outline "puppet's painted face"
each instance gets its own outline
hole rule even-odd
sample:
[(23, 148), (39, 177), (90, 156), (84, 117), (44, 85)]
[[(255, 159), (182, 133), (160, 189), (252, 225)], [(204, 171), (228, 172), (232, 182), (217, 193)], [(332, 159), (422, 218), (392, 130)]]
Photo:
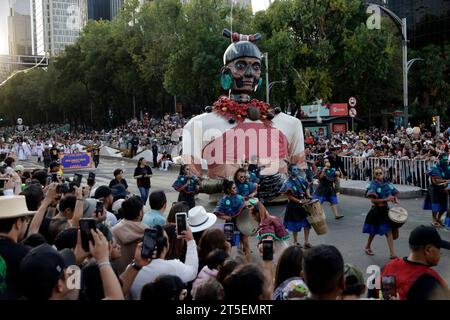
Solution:
[(228, 63), (227, 66), (231, 72), (233, 78), (233, 82), (231, 90), (234, 93), (242, 93), (251, 94), (255, 89), (258, 84), (260, 78), (261, 72), (261, 62), (259, 59), (250, 57), (242, 57)]
[(301, 170), (297, 167), (299, 166), (294, 165), (290, 168), (289, 172), (291, 176), (296, 177), (299, 175), (300, 171)]

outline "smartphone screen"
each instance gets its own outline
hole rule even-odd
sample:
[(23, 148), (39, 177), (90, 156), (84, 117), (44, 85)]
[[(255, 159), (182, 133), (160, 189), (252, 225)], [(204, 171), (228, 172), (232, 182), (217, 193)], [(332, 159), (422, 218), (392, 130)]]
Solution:
[(77, 185), (75, 186), (80, 187), (82, 179), (82, 175), (80, 174), (75, 173), (74, 176), (73, 181), (74, 185)]
[(59, 182), (58, 178), (56, 173), (53, 173), (52, 176), (52, 182)]
[(156, 246), (156, 229), (152, 228), (149, 228), (145, 230), (144, 235), (142, 248), (141, 253), (142, 258), (147, 259), (151, 258)]
[(101, 214), (103, 213), (103, 209), (104, 205), (103, 202), (98, 200), (96, 204), (96, 210), (95, 212), (97, 217)]
[(187, 230), (187, 217), (186, 213), (177, 213), (176, 215), (177, 233), (178, 235), (182, 235), (182, 232)]
[(95, 242), (94, 241), (92, 235), (90, 231), (92, 229), (96, 230), (96, 223), (95, 219), (91, 218), (81, 218), (79, 222), (81, 235), (82, 247), (84, 251), (89, 252), (89, 241)]
[(390, 275), (388, 276), (382, 276), (381, 283), (381, 288), (384, 301), (385, 300), (391, 300), (392, 297), (396, 297), (397, 293), (396, 283), (396, 279), (394, 275)]
[(234, 224), (232, 223), (225, 223), (224, 227), (224, 231), (225, 235), (227, 241), (231, 243), (232, 239), (233, 241), (234, 231)]
[(46, 185), (50, 185), (52, 182), (52, 176), (47, 176), (47, 178)]
[(269, 261), (273, 260), (273, 240), (263, 240), (262, 245), (263, 243), (263, 260), (268, 261)]
[(7, 180), (8, 179), (1, 178), (0, 181), (0, 189), (3, 189), (5, 184)]
[(89, 174), (88, 178), (91, 179), (95, 179), (95, 173), (93, 172), (89, 172)]

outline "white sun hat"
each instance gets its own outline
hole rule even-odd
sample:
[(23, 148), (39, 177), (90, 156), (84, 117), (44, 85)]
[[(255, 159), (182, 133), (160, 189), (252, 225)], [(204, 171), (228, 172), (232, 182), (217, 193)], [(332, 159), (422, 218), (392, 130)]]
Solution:
[(21, 217), (26, 216), (32, 215), (36, 213), (36, 211), (29, 211), (26, 204), (25, 196), (20, 195), (18, 196), (0, 196), (0, 219), (4, 219)]
[(214, 225), (217, 220), (217, 216), (215, 214), (206, 212), (205, 208), (202, 206), (196, 206), (188, 211), (188, 223), (190, 228), (193, 233), (202, 231), (207, 229)]

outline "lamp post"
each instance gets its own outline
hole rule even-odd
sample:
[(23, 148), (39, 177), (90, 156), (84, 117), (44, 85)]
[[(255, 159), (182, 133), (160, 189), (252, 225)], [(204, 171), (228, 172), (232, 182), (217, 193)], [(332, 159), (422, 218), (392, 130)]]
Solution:
[[(283, 81), (274, 81), (270, 83), (268, 87), (267, 95), (269, 98), (270, 91), (273, 87), (276, 84), (280, 83), (285, 84), (286, 82), (286, 80), (281, 80)], [(270, 101), (268, 97), (267, 99), (267, 103), (270, 104)]]
[(264, 52), (266, 53), (263, 53), (262, 57), (265, 61), (265, 65), (266, 85), (266, 101), (268, 105), (270, 100), (269, 94), (270, 96), (270, 88), (268, 68), (269, 68), (268, 63), (268, 52)]
[(407, 45), (408, 41), (407, 36), (407, 22), (406, 18), (400, 19), (397, 15), (387, 8), (383, 6), (376, 4), (369, 3), (370, 6), (374, 6), (385, 12), (398, 26), (402, 35), (402, 43), (403, 61), (402, 65), (403, 73), (403, 100), (404, 108), (403, 112), (404, 120), (404, 126), (407, 127), (408, 123), (408, 92), (407, 63), (408, 65), (407, 56)]

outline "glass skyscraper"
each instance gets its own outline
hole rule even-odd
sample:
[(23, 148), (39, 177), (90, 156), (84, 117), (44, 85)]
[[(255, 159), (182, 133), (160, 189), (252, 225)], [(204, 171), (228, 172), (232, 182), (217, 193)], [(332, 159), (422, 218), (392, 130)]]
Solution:
[(393, 11), (401, 18), (407, 17), (408, 31), (408, 35), (411, 47), (422, 47), (428, 44), (437, 44), (437, 45), (450, 42), (450, 0), (388, 0), (388, 7)]
[(111, 20), (111, 6), (112, 0), (88, 0), (88, 19), (91, 20), (101, 20), (99, 19), (107, 20)]

